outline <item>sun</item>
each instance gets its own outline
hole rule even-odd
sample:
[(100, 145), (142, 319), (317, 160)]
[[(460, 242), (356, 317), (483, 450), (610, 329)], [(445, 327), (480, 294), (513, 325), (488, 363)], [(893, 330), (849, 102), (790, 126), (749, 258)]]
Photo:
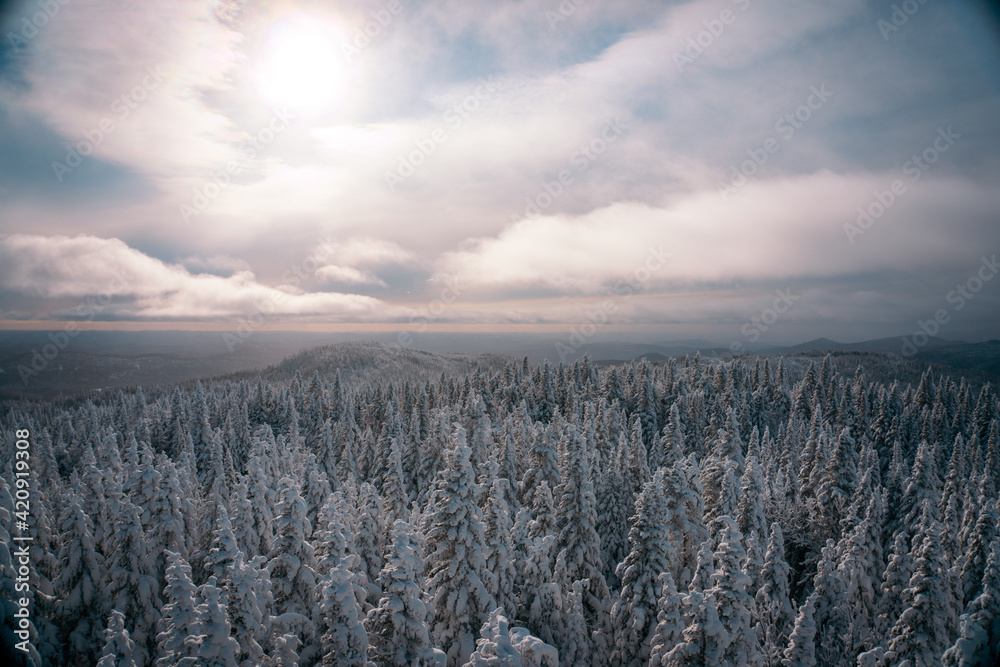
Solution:
[(334, 24), (316, 17), (282, 18), (271, 25), (258, 54), (254, 76), (258, 95), (270, 105), (291, 107), (302, 113), (319, 113), (330, 111), (343, 104), (350, 94), (350, 71), (338, 45), (342, 40), (339, 29)]

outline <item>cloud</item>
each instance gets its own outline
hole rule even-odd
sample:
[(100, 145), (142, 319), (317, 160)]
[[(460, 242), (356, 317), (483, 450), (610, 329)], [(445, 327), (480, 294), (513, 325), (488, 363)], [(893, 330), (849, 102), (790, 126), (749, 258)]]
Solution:
[(43, 117), (70, 142), (89, 141), (95, 158), (126, 165), (139, 172), (164, 177), (217, 166), (232, 158), (239, 134), (231, 119), (205, 103), (205, 93), (231, 87), (226, 75), (238, 61), (239, 34), (219, 22), (214, 3), (197, 0), (179, 0), (169, 3), (137, 4), (124, 8), (115, 0), (76, 0), (60, 5), (60, 11), (26, 47), (31, 50), (22, 73), (30, 88), (20, 101)]
[[(0, 308), (56, 316), (78, 299), (109, 289), (111, 265), (136, 275), (113, 299), (114, 317), (229, 317), (283, 294), (280, 316), (368, 320), (408, 317), (388, 301), (420, 306), (435, 298), (433, 276), (458, 280), (463, 294), (437, 319), (458, 322), (536, 322), (573, 320), (581, 308), (645, 268), (652, 250), (670, 256), (613, 315), (628, 322), (740, 318), (792, 281), (819, 304), (812, 316), (825, 324), (848, 312), (867, 319), (922, 310), (994, 242), (998, 205), (991, 186), (1000, 172), (996, 49), (965, 6), (926, 5), (887, 41), (875, 26), (886, 10), (858, 0), (820, 3), (707, 0), (681, 2), (517, 0), (502, 3), (408, 2), (352, 61), (354, 83), (342, 109), (321, 118), (301, 114), (250, 159), (242, 140), (266, 127), (272, 115), (250, 83), (261, 40), (274, 19), (295, 11), (326, 13), (351, 36), (386, 5), (380, 0), (330, 7), (330, 3), (225, 3), (203, 0), (122, 4), (116, 0), (72, 0), (14, 61), (21, 83), (0, 86), (0, 226), (5, 233), (23, 232), (18, 258), (0, 267)], [(952, 125), (963, 137), (890, 210), (851, 244), (843, 230), (935, 137), (936, 127)], [(835, 94), (727, 203), (720, 200), (716, 186), (776, 132), (776, 121), (805, 102), (811, 86), (826, 86)], [(78, 169), (59, 183), (50, 166), (107, 120), (113, 123)], [(384, 179), (438, 130), (444, 133), (406, 181), (390, 192)], [(284, 277), (318, 238), (338, 239), (294, 285)], [(592, 161), (578, 158), (616, 117), (626, 130)], [(179, 206), (211, 191), (208, 207), (178, 233)], [(222, 187), (210, 179), (232, 158), (245, 167)], [(706, 42), (692, 62), (676, 67), (692, 38)], [(549, 193), (564, 169), (573, 177), (557, 196)], [(736, 17), (722, 29), (716, 22), (725, 9)], [(456, 117), (454, 107), (469, 100), (472, 107)], [(336, 291), (376, 293), (383, 300)], [(239, 17), (219, 15), (238, 4)]]
[[(472, 239), (461, 249), (443, 254), (438, 263), (438, 274), (496, 294), (513, 289), (555, 290), (567, 294), (601, 293), (617, 282), (650, 273), (643, 282), (646, 289), (678, 289), (733, 285), (739, 281), (850, 280), (852, 276), (879, 274), (920, 274), (936, 271), (962, 271), (980, 247), (988, 247), (996, 235), (990, 221), (1000, 214), (1000, 198), (994, 189), (952, 179), (924, 180), (910, 187), (886, 213), (856, 237), (844, 228), (857, 225), (858, 207), (869, 207), (876, 192), (885, 192), (899, 174), (863, 174), (847, 176), (823, 172), (796, 178), (751, 182), (725, 202), (716, 191), (701, 191), (679, 197), (663, 208), (625, 201), (579, 216), (549, 216), (523, 220), (504, 229), (497, 236)], [(650, 259), (670, 254), (663, 263)], [(656, 263), (655, 270), (642, 269)]]
[(321, 316), (328, 321), (352, 320), (391, 316), (395, 311), (378, 300), (365, 296), (332, 292), (305, 292), (295, 281), (273, 287), (260, 284), (250, 271), (239, 271), (225, 278), (205, 273), (192, 274), (180, 264), (168, 264), (130, 248), (120, 240), (81, 235), (75, 237), (14, 234), (0, 242), (0, 289), (47, 299), (82, 299), (97, 296), (120, 305), (111, 309), (120, 317), (131, 319), (191, 319), (236, 317), (258, 312), (287, 317)]
[(417, 259), (414, 254), (395, 243), (385, 240), (367, 237), (355, 237), (340, 243), (331, 244), (331, 256), (337, 262), (354, 267), (374, 267), (390, 265), (405, 265), (414, 263)]
[(386, 283), (381, 280), (369, 272), (359, 270), (354, 268), (334, 265), (327, 265), (319, 268), (316, 272), (316, 276), (322, 281), (344, 284), (355, 285), (374, 285), (382, 287), (386, 287)]

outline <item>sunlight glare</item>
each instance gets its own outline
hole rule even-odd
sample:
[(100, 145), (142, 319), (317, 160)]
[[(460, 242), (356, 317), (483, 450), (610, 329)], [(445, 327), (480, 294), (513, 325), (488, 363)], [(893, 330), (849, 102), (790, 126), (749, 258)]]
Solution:
[(280, 20), (272, 25), (259, 55), (256, 70), (256, 83), (259, 94), (268, 104), (292, 107), (301, 112), (316, 113), (329, 110), (343, 103), (350, 90), (350, 73), (337, 46), (340, 41), (338, 31), (333, 25), (320, 19), (308, 18)]

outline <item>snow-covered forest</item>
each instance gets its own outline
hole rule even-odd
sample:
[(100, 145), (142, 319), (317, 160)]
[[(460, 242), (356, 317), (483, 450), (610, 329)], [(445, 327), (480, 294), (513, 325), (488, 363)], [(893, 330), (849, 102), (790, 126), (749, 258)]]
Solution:
[[(350, 368), (352, 355), (371, 348), (359, 343), (300, 357), (299, 369), (49, 402), (13, 401), (1, 406), (0, 563), (2, 650), (24, 664), (125, 666), (386, 665), (734, 665), (993, 665), (1000, 654), (1000, 398), (990, 385), (965, 377), (923, 373), (883, 355), (712, 360), (697, 358), (598, 367), (586, 361), (559, 367), (511, 360), (419, 375), (412, 353), (380, 349), (389, 371), (373, 375)], [(30, 591), (17, 589), (15, 447), (17, 429), (30, 430)], [(19, 652), (15, 599), (30, 594), (31, 650)]]

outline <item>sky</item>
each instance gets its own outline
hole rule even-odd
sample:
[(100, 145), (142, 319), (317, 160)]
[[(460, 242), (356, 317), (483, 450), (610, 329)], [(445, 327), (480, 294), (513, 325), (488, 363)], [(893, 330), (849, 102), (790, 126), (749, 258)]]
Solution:
[(822, 336), (847, 342), (926, 331), (954, 341), (1000, 338), (1000, 266), (1000, 24), (986, 2), (929, 0), (899, 2), (758, 0), (629, 1), (589, 0), (296, 2), (276, 0), (245, 1), (32, 0), (2, 5), (0, 56), (0, 328), (58, 328), (69, 321), (125, 328), (356, 326), (421, 329), (654, 331), (664, 339), (705, 337), (743, 345), (798, 342)]

